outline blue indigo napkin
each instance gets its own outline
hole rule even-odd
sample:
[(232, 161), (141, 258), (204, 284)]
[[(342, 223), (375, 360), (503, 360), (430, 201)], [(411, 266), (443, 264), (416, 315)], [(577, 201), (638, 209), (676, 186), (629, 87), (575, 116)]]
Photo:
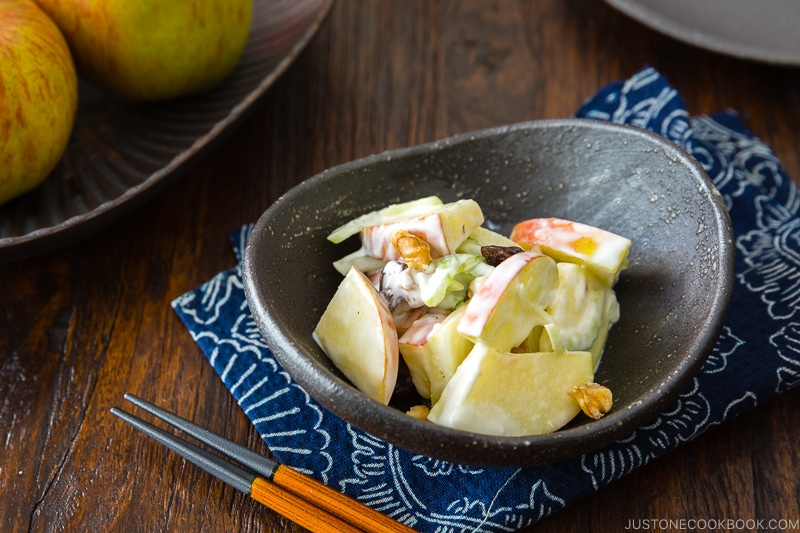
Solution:
[[(768, 146), (752, 135), (734, 112), (690, 118), (679, 95), (657, 71), (647, 67), (628, 80), (608, 85), (583, 104), (575, 116), (624, 123), (649, 129), (678, 143), (700, 161), (724, 198), (732, 218), (737, 252), (735, 285), (730, 315), (715, 349), (694, 382), (665, 412), (627, 437), (599, 451), (556, 464), (517, 469), (487, 469), (447, 463), (399, 449), (350, 426), (317, 404), (279, 365), (260, 336), (246, 304), (239, 266), (221, 273), (197, 289), (174, 300), (172, 304), (209, 361), (279, 460), (423, 532), (509, 531), (528, 526), (603, 487), (703, 433), (793, 387), (800, 383), (800, 224), (797, 190)], [(252, 226), (243, 227), (233, 235), (235, 253), (240, 259)]]

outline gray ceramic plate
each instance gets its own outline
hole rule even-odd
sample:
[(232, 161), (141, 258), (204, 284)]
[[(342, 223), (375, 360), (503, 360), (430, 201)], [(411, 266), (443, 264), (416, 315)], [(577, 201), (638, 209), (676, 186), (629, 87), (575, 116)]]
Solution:
[(164, 103), (131, 105), (120, 101), (87, 85), (81, 85), (79, 110), (70, 143), (59, 165), (43, 184), (34, 190), (0, 207), (0, 261), (8, 261), (41, 254), (75, 242), (100, 229), (153, 196), (180, 175), (192, 163), (207, 152), (246, 112), (287, 68), (316, 32), (331, 8), (333, 0), (255, 0), (251, 36), (239, 64), (223, 83), (208, 93)]
[[(597, 121), (575, 119), (526, 123), (458, 136), (439, 142), (383, 153), (333, 168), (298, 185), (272, 205), (258, 221), (247, 248), (243, 268), (248, 303), (266, 341), (289, 374), (317, 401), (355, 426), (400, 447), (447, 461), (494, 466), (519, 466), (564, 459), (602, 446), (627, 434), (656, 415), (686, 387), (712, 349), (722, 326), (732, 289), (734, 255), (730, 222), (721, 198), (697, 162), (663, 138), (642, 130)], [(612, 330), (596, 380), (612, 389), (616, 402), (611, 412), (598, 422), (580, 415), (566, 428), (549, 435), (510, 438), (487, 436), (447, 429), (406, 416), (404, 408), (419, 401), (411, 392), (397, 394), (388, 408), (366, 397), (347, 382), (313, 341), (311, 333), (342, 278), (330, 263), (358, 247), (357, 237), (335, 246), (324, 238), (335, 227), (357, 215), (393, 203), (433, 194), (447, 201), (472, 197), (482, 206), (490, 227), (507, 233), (517, 221), (533, 217), (554, 216), (592, 224), (632, 238), (630, 265), (616, 284), (622, 317)]]
[(611, 5), (642, 23), (660, 32), (690, 44), (721, 53), (745, 59), (784, 65), (800, 65), (800, 3), (796, 0), (771, 0), (767, 1), (741, 0), (707, 1), (699, 0), (605, 0)]

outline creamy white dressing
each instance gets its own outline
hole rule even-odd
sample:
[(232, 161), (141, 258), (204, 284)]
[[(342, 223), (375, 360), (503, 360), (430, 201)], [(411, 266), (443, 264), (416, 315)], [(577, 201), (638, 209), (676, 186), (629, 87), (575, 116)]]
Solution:
[(424, 304), (419, 287), (412, 274), (413, 270), (404, 263), (400, 261), (394, 260), (387, 262), (377, 278), (377, 283), (376, 287), (381, 295), (387, 302), (388, 306), (392, 310), (396, 309), (401, 303), (405, 302), (412, 308), (418, 308), (423, 306)]
[(451, 254), (434, 260), (424, 272), (409, 267), (401, 260), (394, 260), (386, 263), (378, 276), (372, 276), (376, 287), (386, 300), (392, 311), (404, 302), (413, 308), (424, 306), (431, 308), (442, 306), (446, 309), (453, 309), (466, 298), (469, 285), (476, 276), (483, 276), (495, 268), (485, 263), (482, 257), (468, 254)]
[(442, 226), (441, 219), (438, 214), (429, 214), (410, 220), (406, 220), (364, 228), (361, 233), (363, 250), (368, 255), (389, 261), (400, 259), (399, 254), (392, 244), (392, 236), (399, 231), (406, 231), (415, 235), (423, 235), (430, 246), (431, 257), (440, 257), (450, 253)]

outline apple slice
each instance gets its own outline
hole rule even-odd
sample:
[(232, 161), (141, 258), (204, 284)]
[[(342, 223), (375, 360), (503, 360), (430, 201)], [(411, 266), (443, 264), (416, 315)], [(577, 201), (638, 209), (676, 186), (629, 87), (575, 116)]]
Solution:
[[(553, 301), (547, 310), (553, 318), (559, 329), (560, 342), (565, 350), (586, 350), (592, 352), (595, 369), (598, 367), (610, 329), (619, 319), (619, 305), (613, 288), (606, 286), (594, 276), (588, 274), (587, 267), (573, 263), (562, 262), (557, 264), (559, 273), (559, 286), (555, 293)], [(545, 349), (540, 344), (540, 351)]]
[(344, 276), (348, 273), (351, 267), (355, 267), (362, 272), (369, 275), (383, 269), (387, 261), (385, 261), (371, 257), (365, 254), (363, 249), (359, 249), (341, 258), (333, 263), (334, 268)]
[(582, 351), (523, 353), (510, 353), (499, 351), (479, 341), (468, 355), (446, 386), (440, 399), (432, 408), (428, 416), (428, 421), (456, 429), (484, 434), (504, 436), (520, 436), (550, 433), (564, 426), (581, 411), (580, 404), (568, 394), (572, 389), (594, 381), (594, 372), (591, 353)]
[(535, 326), (552, 322), (552, 318), (545, 311), (551, 302), (553, 292), (558, 285), (558, 272), (555, 261), (550, 257), (531, 251), (527, 251), (511, 256), (496, 267), (476, 285), (476, 290), (467, 304), (464, 314), (457, 327), (458, 332), (474, 341), (480, 340), (502, 351), (509, 351), (524, 341)]
[(433, 405), (438, 401), (447, 383), (470, 351), (473, 345), (471, 341), (458, 333), (456, 328), (466, 308), (464, 304), (449, 313), (434, 310), (417, 320), (412, 325), (399, 339), (399, 350), (410, 371), (411, 377), (417, 391), (422, 397), (430, 399)]
[(613, 286), (622, 270), (627, 267), (627, 258), (631, 243), (629, 239), (605, 230), (581, 223), (555, 218), (537, 218), (521, 222), (512, 229), (510, 238), (524, 248), (536, 248), (557, 260), (571, 262), (585, 265), (607, 286)]
[(361, 231), (362, 247), (367, 255), (388, 261), (401, 258), (392, 243), (392, 236), (399, 231), (405, 231), (423, 239), (429, 244), (432, 258), (440, 257), (453, 253), (464, 241), (474, 229), (483, 223), (484, 217), (480, 207), (474, 200), (466, 199), (438, 206), (418, 216), (408, 217), (363, 228)]
[(391, 312), (383, 299), (364, 274), (353, 266), (343, 279), (313, 332), (313, 338), (335, 365), (352, 383), (355, 387), (368, 396), (384, 404), (388, 404), (396, 384), (399, 362), (398, 338)]
[(399, 338), (399, 350), (409, 370), (413, 384), (421, 397), (431, 399), (431, 388), (429, 366), (432, 345), (428, 343), (432, 331), (443, 322), (448, 315), (445, 311), (431, 309), (416, 320), (411, 325)]
[(601, 320), (601, 326), (597, 337), (589, 350), (593, 355), (593, 359), (596, 371), (600, 363), (611, 327), (620, 319), (620, 311), (619, 304), (613, 289), (607, 287), (605, 294), (603, 314)]
[(337, 244), (358, 233), (365, 227), (389, 223), (399, 220), (413, 218), (433, 212), (444, 204), (437, 196), (430, 196), (407, 202), (393, 204), (378, 210), (367, 213), (349, 221), (333, 231), (327, 238), (330, 242)]
[(405, 333), (413, 324), (417, 320), (427, 313), (428, 309), (424, 306), (420, 307), (412, 307), (407, 302), (403, 302), (392, 310), (396, 330), (399, 336)]
[(575, 351), (588, 351), (592, 353), (595, 371), (598, 368), (611, 327), (619, 320), (619, 305), (613, 288), (603, 286), (595, 277), (587, 274), (583, 266), (571, 263), (557, 263), (559, 274), (559, 285), (555, 292), (553, 300), (547, 310), (554, 322), (533, 328), (529, 336), (520, 346), (513, 349), (514, 352), (558, 351), (568, 350)]
[(601, 328), (605, 305), (605, 294), (608, 289), (587, 272), (584, 266), (573, 263), (562, 262), (557, 264), (559, 279), (558, 287), (554, 293), (553, 300), (547, 310), (553, 318), (559, 329), (561, 342), (566, 350), (589, 350), (597, 338)]

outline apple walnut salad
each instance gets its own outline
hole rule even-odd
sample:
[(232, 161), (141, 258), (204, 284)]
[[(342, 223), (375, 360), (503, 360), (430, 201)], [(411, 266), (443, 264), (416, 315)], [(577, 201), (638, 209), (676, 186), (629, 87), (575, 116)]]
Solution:
[(508, 238), (486, 228), (480, 206), (471, 199), (445, 204), (435, 195), (373, 211), (344, 224), (327, 237), (335, 244), (359, 233), (362, 247), (333, 264), (344, 277), (312, 335), (337, 368), (364, 394), (387, 405), (395, 389), (401, 355), (415, 387), (425, 403), (410, 409), (408, 414), (440, 425), (484, 434), (514, 436), (548, 433), (560, 428), (581, 412), (598, 419), (612, 407), (612, 393), (593, 381), (610, 327), (619, 319), (619, 307), (613, 287), (626, 264), (631, 240), (595, 227), (556, 218), (536, 218), (518, 223)]

